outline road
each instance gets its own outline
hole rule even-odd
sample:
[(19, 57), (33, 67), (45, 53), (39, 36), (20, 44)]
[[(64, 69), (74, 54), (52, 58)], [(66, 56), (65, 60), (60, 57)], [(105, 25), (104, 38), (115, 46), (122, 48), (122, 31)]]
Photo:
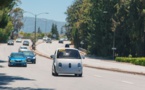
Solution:
[[(26, 67), (8, 67), (8, 56), (9, 56), (11, 52), (17, 52), (19, 47), (19, 46), (23, 45), (20, 43), (15, 43), (15, 45), (13, 46), (9, 46), (6, 44), (0, 44), (0, 90), (144, 90), (145, 86), (144, 84), (145, 82), (145, 78), (144, 76), (129, 74), (114, 72), (102, 70), (95, 69), (84, 67), (83, 73), (83, 77), (75, 77), (72, 75), (63, 75), (56, 77), (52, 76), (51, 74), (52, 60), (47, 59), (38, 55), (36, 56), (37, 60), (37, 63), (35, 64), (28, 64), (28, 66)], [(56, 41), (51, 44), (42, 43), (38, 48), (41, 49), (41, 52), (46, 52), (47, 55), (47, 50), (51, 51), (48, 54), (48, 55), (52, 53), (53, 55), (53, 49), (54, 51), (56, 47), (62, 47), (65, 45), (63, 44), (58, 44), (57, 41)]]

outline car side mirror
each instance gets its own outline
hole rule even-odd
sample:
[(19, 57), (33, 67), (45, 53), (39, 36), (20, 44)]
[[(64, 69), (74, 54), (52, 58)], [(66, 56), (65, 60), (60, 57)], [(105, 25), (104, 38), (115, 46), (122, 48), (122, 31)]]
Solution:
[(54, 58), (54, 55), (51, 55), (50, 58)]

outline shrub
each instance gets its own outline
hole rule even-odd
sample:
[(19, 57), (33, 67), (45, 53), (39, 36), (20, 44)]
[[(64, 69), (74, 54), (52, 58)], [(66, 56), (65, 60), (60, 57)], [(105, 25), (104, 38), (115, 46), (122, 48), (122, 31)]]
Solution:
[(132, 63), (132, 64), (145, 66), (145, 57), (138, 57), (136, 58), (132, 57), (134, 58), (130, 57), (116, 57), (115, 60), (119, 62), (123, 62)]

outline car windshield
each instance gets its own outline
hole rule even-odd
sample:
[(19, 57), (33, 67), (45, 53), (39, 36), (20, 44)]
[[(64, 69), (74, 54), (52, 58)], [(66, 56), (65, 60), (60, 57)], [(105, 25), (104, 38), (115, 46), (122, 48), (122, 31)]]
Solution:
[(77, 50), (69, 49), (60, 49), (59, 51), (58, 49), (57, 58), (61, 59), (59, 58), (70, 59), (81, 59), (79, 52)]
[(27, 47), (21, 47), (21, 49), (27, 49)]
[(28, 43), (28, 41), (23, 41), (26, 43)]
[(34, 53), (30, 51), (24, 51), (23, 54), (25, 55), (29, 55), (34, 56)]
[(13, 42), (13, 40), (8, 40), (8, 42)]
[(12, 54), (11, 57), (16, 58), (24, 58), (24, 55), (22, 54)]
[(21, 38), (17, 38), (17, 40), (21, 40)]

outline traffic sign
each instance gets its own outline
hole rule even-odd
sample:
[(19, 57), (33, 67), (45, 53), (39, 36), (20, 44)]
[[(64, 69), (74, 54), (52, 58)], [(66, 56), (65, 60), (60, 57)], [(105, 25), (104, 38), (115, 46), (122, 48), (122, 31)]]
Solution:
[(114, 47), (112, 47), (112, 50), (116, 50), (116, 48)]

